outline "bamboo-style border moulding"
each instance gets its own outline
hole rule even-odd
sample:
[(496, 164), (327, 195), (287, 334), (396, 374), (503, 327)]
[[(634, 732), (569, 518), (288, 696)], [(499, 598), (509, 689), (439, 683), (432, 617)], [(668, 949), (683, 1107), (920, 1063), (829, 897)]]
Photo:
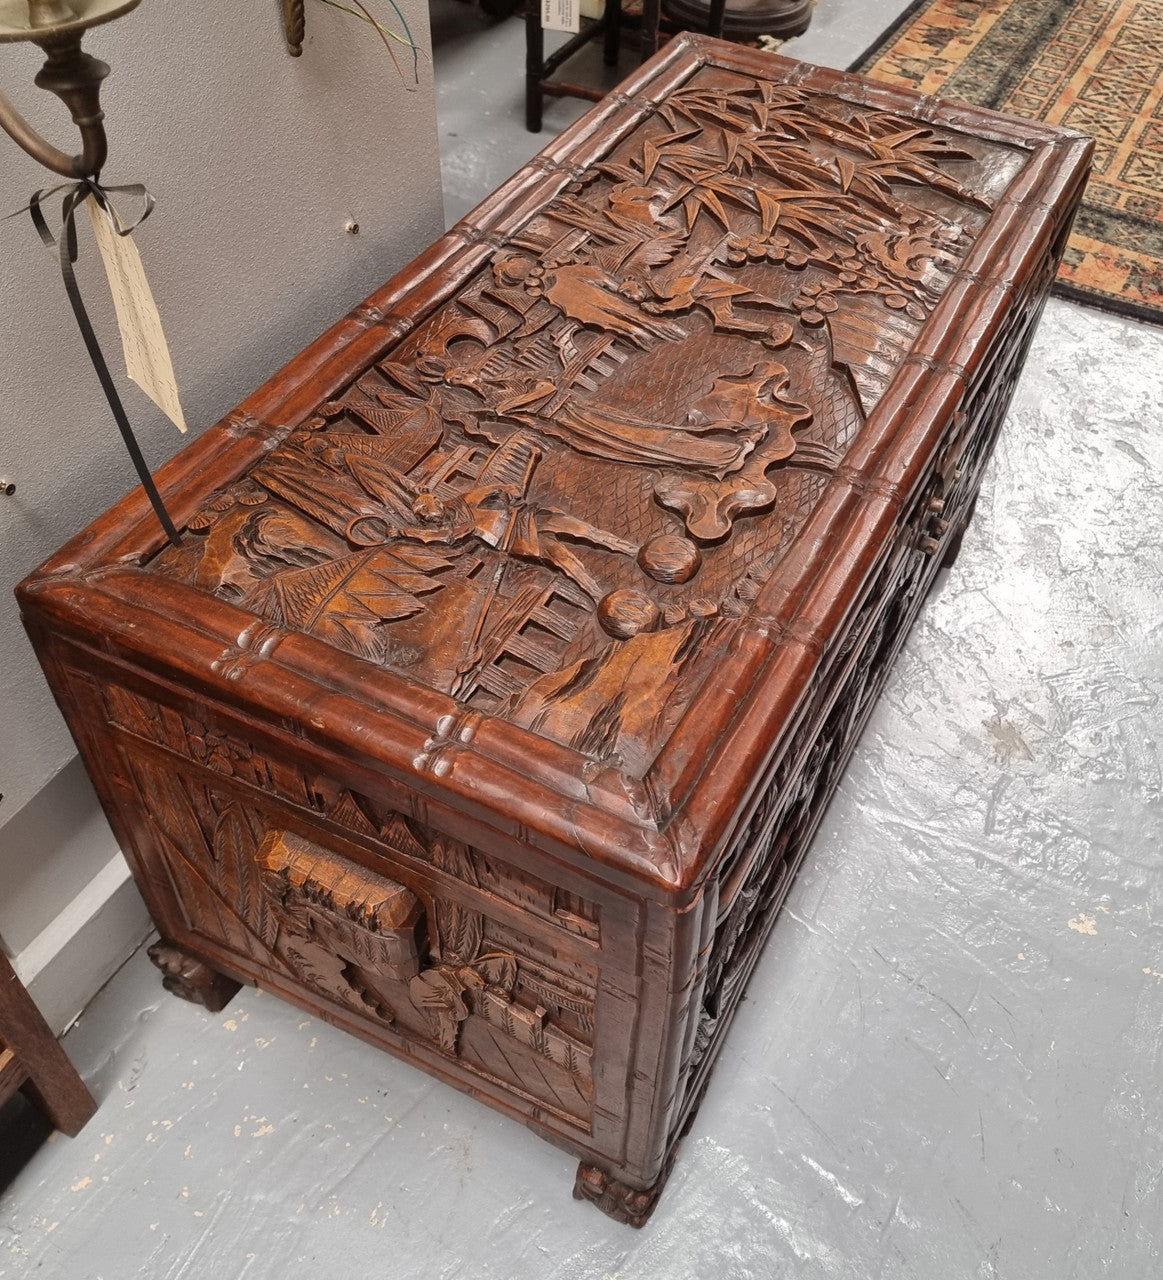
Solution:
[(649, 1215), (761, 946), (895, 655), (940, 567), (953, 559), (1085, 183), (1091, 144), (1081, 137), (696, 37), (676, 40), (432, 247), (165, 468), (158, 480), (183, 536), (166, 547), (140, 494), (131, 495), (29, 578), (18, 591), (27, 626), (164, 940), (153, 951), (171, 990), (218, 1009), (240, 982), (257, 982), (514, 1116), (581, 1159), (575, 1193), (635, 1225)]

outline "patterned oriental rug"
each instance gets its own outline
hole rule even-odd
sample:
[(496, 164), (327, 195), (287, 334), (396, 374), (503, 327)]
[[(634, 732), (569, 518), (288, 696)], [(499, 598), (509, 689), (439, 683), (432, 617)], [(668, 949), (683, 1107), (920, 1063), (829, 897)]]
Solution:
[(1163, 0), (920, 0), (851, 68), (893, 84), (1084, 131), (1096, 139), (1095, 167), (1055, 289), (1062, 295), (1140, 319), (1163, 323)]

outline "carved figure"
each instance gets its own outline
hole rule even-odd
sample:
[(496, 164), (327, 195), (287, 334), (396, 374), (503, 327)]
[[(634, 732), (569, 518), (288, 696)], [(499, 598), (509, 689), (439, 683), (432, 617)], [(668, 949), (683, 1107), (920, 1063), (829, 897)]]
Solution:
[(773, 327), (770, 322), (748, 321), (735, 314), (734, 301), (746, 299), (751, 305), (779, 310), (779, 303), (756, 293), (752, 288), (732, 281), (725, 271), (712, 265), (730, 238), (725, 236), (697, 255), (686, 253), (677, 256), (664, 268), (624, 280), (619, 290), (623, 295), (641, 304), (643, 310), (650, 314), (682, 313), (699, 306), (707, 309), (718, 331), (761, 336), (766, 345), (781, 346), (791, 339), (792, 329), (787, 323)]
[[(400, 670), (462, 700), (599, 755), (645, 761), (692, 689), (691, 650), (680, 638), (698, 619), (737, 617), (748, 609), (748, 568), (789, 543), (820, 488), (934, 305), (991, 204), (974, 157), (939, 130), (760, 79), (706, 83), (699, 77), (668, 95), (655, 117), (531, 218), (445, 303), (253, 470), (247, 491), (219, 498), (192, 523), (204, 536), (186, 555), (194, 584), (368, 661)], [(617, 678), (630, 681), (616, 715), (601, 700)], [(665, 712), (645, 714), (648, 698), (659, 697)]]
[(585, 263), (558, 266), (544, 273), (542, 286), (545, 297), (573, 320), (622, 336), (639, 346), (647, 346), (651, 340), (676, 340), (686, 336), (686, 331), (674, 322), (653, 319), (623, 293), (618, 281), (600, 269)]
[(636, 556), (637, 546), (556, 509), (535, 507), (524, 499), (541, 452), (530, 436), (516, 433), (497, 449), (478, 478), (485, 482), (444, 501), (431, 491), (413, 486), (407, 478), (385, 469), (352, 464), (357, 477), (362, 476), (365, 488), (378, 494), (388, 516), (362, 516), (347, 527), (350, 540), (378, 545), (395, 538), (454, 545), (473, 537), (505, 554), (553, 565), (596, 600), (603, 592), (576, 555), (558, 540), (567, 537), (628, 556)]

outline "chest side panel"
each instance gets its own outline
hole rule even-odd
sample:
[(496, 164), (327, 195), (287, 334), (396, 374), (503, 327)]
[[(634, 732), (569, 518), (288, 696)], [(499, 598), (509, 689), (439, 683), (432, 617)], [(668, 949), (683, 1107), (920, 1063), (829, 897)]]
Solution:
[(354, 777), (342, 762), (325, 762), (272, 741), (228, 712), (150, 688), (132, 673), (106, 671), (89, 656), (68, 655), (67, 696), (90, 727), (83, 741), (87, 759), (152, 913), (168, 938), (395, 1051), (588, 1151), (617, 1156), (624, 1142), (625, 1096), (636, 1018), (640, 905), (542, 861), (536, 870), (478, 846), (466, 830), (452, 836), (414, 817), (415, 798)]
[(1070, 218), (1065, 215), (1047, 259), (1018, 294), (1008, 321), (995, 335), (990, 359), (984, 362), (954, 411), (947, 438), (931, 462), (912, 505), (903, 513), (898, 535), (880, 557), (846, 627), (820, 658), (800, 712), (758, 781), (750, 805), (745, 809), (708, 881), (706, 897), (713, 910), (706, 923), (708, 940), (693, 999), (698, 1011), (691, 1020), (682, 1068), (681, 1104), (675, 1108), (671, 1133), (676, 1133), (697, 1101), (746, 983), (845, 766), (908, 633), (940, 568), (955, 556), (974, 507), (983, 476), (1029, 348), (1069, 230)]

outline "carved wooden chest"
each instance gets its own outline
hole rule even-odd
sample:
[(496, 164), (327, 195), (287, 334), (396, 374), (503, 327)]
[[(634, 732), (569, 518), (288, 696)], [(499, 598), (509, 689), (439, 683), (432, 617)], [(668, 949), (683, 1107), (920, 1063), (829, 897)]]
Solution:
[(954, 555), (1086, 178), (1088, 140), (714, 42), (679, 38), (474, 213), (160, 473), (160, 486), (183, 537), (167, 546), (139, 490), (73, 542), (19, 590), (28, 627), (163, 937), (154, 954), (172, 989), (219, 1008), (240, 981), (257, 982), (512, 1114), (581, 1158), (577, 1193), (633, 1223), (648, 1214), (773, 917), (902, 639), (939, 567)]

